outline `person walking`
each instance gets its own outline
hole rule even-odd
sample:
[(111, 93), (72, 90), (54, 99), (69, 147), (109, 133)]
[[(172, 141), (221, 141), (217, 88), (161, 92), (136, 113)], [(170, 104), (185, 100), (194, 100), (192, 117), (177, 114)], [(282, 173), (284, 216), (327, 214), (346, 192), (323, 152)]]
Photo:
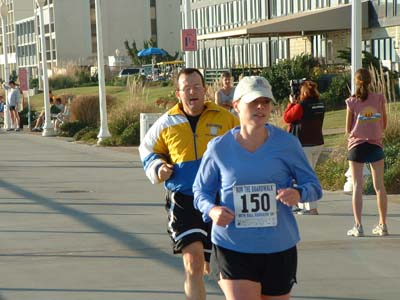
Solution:
[(347, 236), (353, 236), (357, 237), (364, 236), (364, 232), (362, 224), (362, 211), (363, 205), (362, 201), (363, 185), (363, 168), (365, 163), (370, 163), (373, 184), (377, 197), (377, 202), (379, 217), (379, 222), (372, 230), (372, 234), (382, 236), (388, 235), (388, 231), (386, 222), (387, 208), (387, 195), (384, 183), (384, 168), (383, 133), (387, 125), (387, 119), (384, 96), (380, 93), (374, 93), (369, 90), (371, 82), (371, 75), (368, 69), (361, 68), (355, 72), (355, 81), (356, 89), (355, 94), (346, 100), (347, 109), (346, 118), (346, 132), (348, 135), (348, 159), (353, 181), (352, 202), (353, 213), (355, 222), (354, 227), (347, 232)]
[(8, 93), (7, 106), (10, 112), (11, 122), (11, 127), (6, 130), (9, 131), (13, 131), (11, 130), (20, 131), (20, 120), (18, 110), (18, 106), (20, 97), (20, 92), (19, 88), (16, 87), (15, 81), (11, 80), (7, 83), (9, 84), (3, 83), (3, 88), (8, 91)]
[(230, 111), (232, 111), (232, 102), (235, 88), (232, 85), (232, 78), (233, 80), (231, 73), (227, 71), (225, 71), (221, 73), (220, 81), (222, 86), (215, 94), (215, 103), (221, 106)]
[(172, 241), (174, 253), (182, 253), (183, 263), (186, 276), (184, 286), (186, 299), (202, 300), (206, 298), (203, 276), (208, 267), (209, 256), (211, 251), (210, 226), (202, 221), (200, 212), (194, 209), (192, 186), (201, 160), (208, 143), (211, 139), (224, 133), (231, 128), (239, 124), (237, 118), (227, 111), (210, 101), (205, 101), (206, 89), (204, 77), (199, 70), (192, 68), (187, 68), (180, 71), (175, 82), (176, 90), (175, 94), (179, 102), (159, 118), (148, 131), (139, 147), (139, 151), (146, 175), (153, 184), (164, 182), (166, 190), (166, 209), (168, 213), (168, 232)]
[[(298, 137), (308, 160), (314, 170), (320, 155), (323, 149), (324, 141), (322, 130), (325, 111), (325, 105), (320, 99), (320, 95), (317, 88), (317, 84), (310, 80), (306, 80), (301, 83), (299, 95), (289, 95), (290, 102), (284, 111), (283, 118), (286, 123), (289, 123), (289, 132)], [(293, 210), (299, 214), (318, 215), (317, 202), (299, 203), (299, 210)]]
[[(242, 299), (289, 299), (292, 286), (296, 282), (297, 256), (296, 246), (300, 238), (295, 218), (292, 212), (292, 206), (304, 201), (316, 201), (322, 197), (322, 188), (302, 149), (298, 139), (279, 128), (268, 124), (274, 99), (270, 84), (265, 78), (258, 76), (248, 76), (239, 81), (234, 94), (233, 106), (240, 118), (240, 126), (232, 129), (222, 136), (212, 140), (209, 144), (202, 161), (193, 186), (195, 208), (201, 211), (204, 221), (212, 221), (212, 236), (213, 248), (211, 260), (211, 268), (227, 300)], [(214, 194), (219, 194), (221, 198), (219, 205), (214, 202)], [(297, 182), (296, 186), (291, 185), (293, 180)]]

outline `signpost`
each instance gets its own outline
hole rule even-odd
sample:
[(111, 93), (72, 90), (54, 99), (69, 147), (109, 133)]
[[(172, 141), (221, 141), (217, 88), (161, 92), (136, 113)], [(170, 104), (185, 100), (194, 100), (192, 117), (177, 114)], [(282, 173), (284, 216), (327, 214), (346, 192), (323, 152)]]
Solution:
[[(30, 124), (31, 118), (30, 100), (29, 85), (29, 74), (26, 68), (20, 68), (18, 71), (19, 86), (23, 93), (26, 92), (28, 104), (27, 120), (29, 130), (31, 127), (31, 122)], [(24, 108), (24, 104), (22, 101), (22, 111)]]
[(197, 51), (197, 34), (196, 29), (183, 29), (181, 32), (181, 45), (182, 51)]

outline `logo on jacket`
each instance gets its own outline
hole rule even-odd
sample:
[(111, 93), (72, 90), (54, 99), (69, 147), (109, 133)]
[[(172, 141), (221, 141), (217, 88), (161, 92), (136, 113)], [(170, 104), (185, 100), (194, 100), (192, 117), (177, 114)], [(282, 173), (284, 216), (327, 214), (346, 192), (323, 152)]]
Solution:
[(215, 136), (219, 135), (218, 134), (218, 130), (222, 128), (222, 126), (218, 124), (207, 124), (206, 126), (208, 127), (210, 131), (210, 135)]

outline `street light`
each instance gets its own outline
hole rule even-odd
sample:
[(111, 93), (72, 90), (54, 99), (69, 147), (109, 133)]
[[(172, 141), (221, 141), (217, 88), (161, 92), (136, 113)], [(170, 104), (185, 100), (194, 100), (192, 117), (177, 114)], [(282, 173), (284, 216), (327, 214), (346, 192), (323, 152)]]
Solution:
[[(2, 22), (2, 40), (3, 44), (4, 66), (4, 79), (8, 84), (9, 76), (8, 55), (7, 47), (8, 47), (7, 43), (7, 39), (6, 32), (7, 34), (6, 25), (6, 20), (8, 13), (8, 8), (6, 4), (2, 1), (0, 5), (0, 11)], [(8, 107), (8, 105), (5, 105), (4, 108), (4, 128), (7, 129), (11, 128), (11, 122), (10, 113)], [(4, 99), (6, 104), (8, 103), (8, 92), (9, 91), (5, 90), (5, 99)]]
[(96, 27), (97, 43), (97, 49), (98, 71), (99, 90), (100, 122), (100, 130), (98, 136), (97, 134), (98, 140), (98, 145), (102, 142), (104, 138), (110, 137), (111, 135), (108, 128), (106, 102), (105, 86), (104, 69), (103, 45), (102, 34), (101, 9), (100, 4), (102, 0), (95, 0)]
[(49, 87), (48, 82), (47, 63), (46, 46), (45, 41), (44, 22), (43, 7), (45, 3), (45, 0), (36, 0), (37, 4), (39, 7), (39, 20), (40, 26), (41, 48), (42, 65), (43, 75), (43, 88), (44, 98), (45, 116), (45, 120), (43, 129), (42, 136), (54, 136), (55, 134), (54, 129), (51, 122), (50, 105), (49, 100)]
[(121, 65), (120, 54), (121, 52), (119, 48), (115, 49), (116, 60), (117, 66), (118, 68), (119, 66), (119, 71), (121, 71)]

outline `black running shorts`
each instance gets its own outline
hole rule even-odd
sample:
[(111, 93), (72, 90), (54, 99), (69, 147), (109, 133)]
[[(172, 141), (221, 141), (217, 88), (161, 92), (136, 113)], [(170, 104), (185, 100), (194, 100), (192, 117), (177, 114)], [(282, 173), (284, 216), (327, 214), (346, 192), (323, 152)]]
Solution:
[(296, 282), (297, 264), (297, 250), (296, 246), (281, 252), (266, 254), (243, 253), (230, 250), (214, 245), (211, 258), (211, 273), (218, 281), (221, 275), (222, 279), (239, 280), (248, 280), (261, 283), (262, 295), (275, 296), (284, 295), (289, 293)]
[(204, 223), (203, 221), (201, 212), (195, 209), (193, 205), (193, 196), (189, 196), (178, 192), (167, 191), (166, 198), (166, 209), (168, 213), (168, 232), (173, 244), (173, 253), (181, 253), (184, 247), (194, 242), (199, 241), (203, 242), (204, 248), (205, 260), (209, 262), (211, 253), (211, 230), (212, 222)]

